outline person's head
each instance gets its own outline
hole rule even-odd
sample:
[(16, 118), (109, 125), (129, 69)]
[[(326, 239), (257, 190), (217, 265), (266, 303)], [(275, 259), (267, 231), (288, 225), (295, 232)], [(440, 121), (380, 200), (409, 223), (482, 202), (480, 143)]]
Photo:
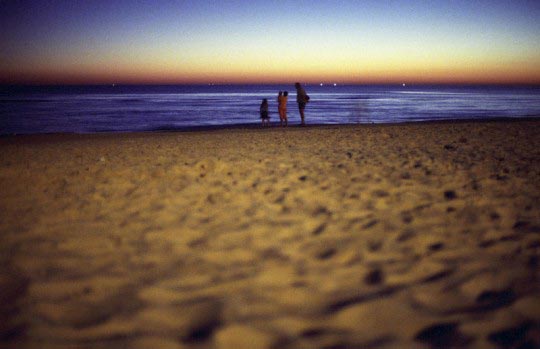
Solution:
[(278, 95), (280, 96), (284, 93), (282, 91), (279, 91)]
[(265, 100), (264, 98), (262, 102), (264, 103), (262, 104), (267, 104), (268, 102), (269, 101), (265, 98)]
[(301, 87), (301, 84), (298, 82), (295, 83), (295, 88), (297, 88), (297, 89)]
[(288, 91), (284, 91), (283, 94), (283, 96), (288, 96)]

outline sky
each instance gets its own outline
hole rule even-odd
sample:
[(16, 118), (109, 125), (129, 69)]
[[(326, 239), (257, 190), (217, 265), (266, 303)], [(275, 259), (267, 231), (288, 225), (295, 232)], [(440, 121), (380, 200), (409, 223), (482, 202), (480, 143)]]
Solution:
[(310, 83), (517, 83), (540, 84), (540, 1), (465, 0), (323, 1), (267, 1), (95, 0), (52, 0), (48, 1), (0, 0), (0, 83), (44, 84), (175, 83), (281, 83), (295, 81)]

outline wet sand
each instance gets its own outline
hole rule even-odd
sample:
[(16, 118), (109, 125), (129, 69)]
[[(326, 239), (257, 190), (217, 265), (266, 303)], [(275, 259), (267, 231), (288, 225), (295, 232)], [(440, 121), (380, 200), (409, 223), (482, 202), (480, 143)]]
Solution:
[(505, 122), (449, 122), (420, 124), (231, 129), (165, 133), (17, 136), (0, 138), (0, 261), (0, 348), (463, 348), (534, 348), (540, 345), (540, 120)]

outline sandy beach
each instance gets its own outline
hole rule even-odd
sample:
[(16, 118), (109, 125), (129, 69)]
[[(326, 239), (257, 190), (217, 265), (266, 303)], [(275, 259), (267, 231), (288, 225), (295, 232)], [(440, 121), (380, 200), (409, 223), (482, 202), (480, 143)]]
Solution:
[(540, 348), (540, 119), (516, 121), (452, 122), (387, 125), (246, 128), (150, 133), (12, 136), (0, 138), (0, 261), (0, 348), (360, 348)]

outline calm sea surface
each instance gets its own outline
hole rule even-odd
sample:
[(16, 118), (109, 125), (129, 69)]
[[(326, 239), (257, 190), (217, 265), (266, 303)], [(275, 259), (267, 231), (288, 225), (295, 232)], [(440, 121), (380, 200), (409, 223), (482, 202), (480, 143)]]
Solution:
[[(259, 106), (263, 98), (269, 99), (271, 122), (279, 121), (276, 98), (279, 90), (289, 90), (288, 116), (291, 124), (298, 124), (300, 120), (295, 100), (296, 96), (295, 87), (291, 85), (219, 85), (143, 86), (66, 86), (44, 87), (0, 87), (0, 134), (71, 132), (79, 133), (172, 130), (192, 126), (225, 125), (259, 123)], [(306, 108), (306, 119), (309, 124), (337, 124), (384, 123), (452, 119), (480, 119), (484, 118), (540, 116), (540, 87), (462, 86), (410, 86), (394, 85), (376, 86), (342, 85), (305, 85), (306, 90), (311, 99)]]

